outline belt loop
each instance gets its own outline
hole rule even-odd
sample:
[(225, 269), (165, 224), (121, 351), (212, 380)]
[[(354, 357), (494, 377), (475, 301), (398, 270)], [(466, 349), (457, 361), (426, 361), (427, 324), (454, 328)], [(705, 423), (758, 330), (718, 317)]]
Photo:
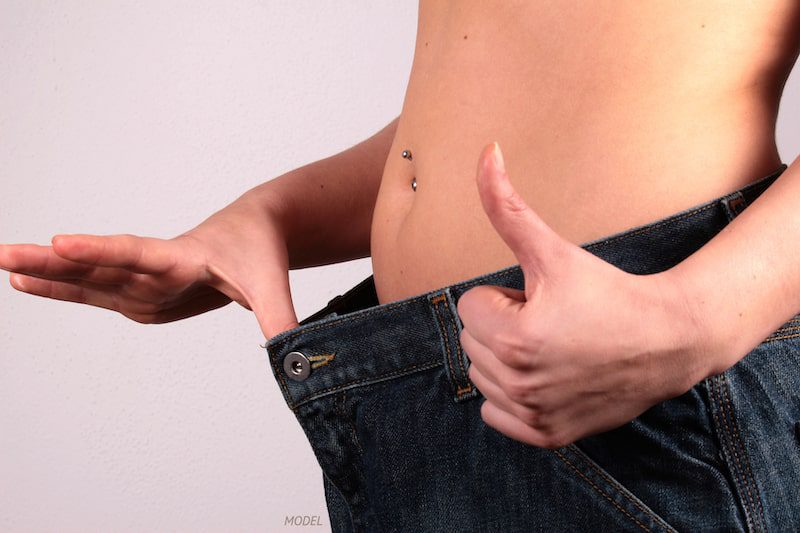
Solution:
[(720, 201), (724, 209), (729, 222), (733, 220), (738, 215), (747, 207), (747, 202), (741, 191), (736, 191), (723, 197)]
[(444, 364), (455, 402), (465, 401), (476, 396), (478, 391), (476, 387), (469, 378), (467, 372), (469, 362), (460, 344), (459, 337), (462, 328), (449, 287), (428, 296), (432, 311), (439, 327), (444, 357)]

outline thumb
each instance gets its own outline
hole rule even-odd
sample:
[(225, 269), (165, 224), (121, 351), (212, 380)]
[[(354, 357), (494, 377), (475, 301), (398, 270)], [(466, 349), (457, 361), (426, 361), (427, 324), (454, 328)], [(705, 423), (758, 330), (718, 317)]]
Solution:
[(498, 143), (494, 142), (484, 148), (481, 154), (478, 167), (477, 184), (480, 198), (485, 212), (497, 232), (516, 256), (526, 276), (533, 274), (541, 274), (545, 272), (550, 257), (561, 239), (525, 202), (514, 189), (505, 170), (504, 161)]
[(474, 338), (484, 346), (491, 347), (495, 345), (494, 339), (498, 336), (502, 336), (507, 332), (516, 328), (518, 323), (517, 318), (525, 302), (523, 291), (502, 286), (488, 285), (476, 285), (463, 293), (457, 301), (456, 309), (464, 329)]

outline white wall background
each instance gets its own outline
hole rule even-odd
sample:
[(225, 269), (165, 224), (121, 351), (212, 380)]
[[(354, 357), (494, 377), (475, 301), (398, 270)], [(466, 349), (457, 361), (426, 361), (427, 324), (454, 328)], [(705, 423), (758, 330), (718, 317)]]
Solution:
[[(185, 231), (257, 184), (309, 162), (329, 156), (372, 135), (400, 112), (413, 54), (417, 11), (415, 2), (225, 1), (0, 1), (0, 242), (49, 244), (53, 233), (130, 233), (168, 238)], [(268, 366), (263, 337), (253, 314), (236, 304), (190, 320), (163, 325), (141, 325), (107, 310), (30, 296), (14, 290), (0, 270), (0, 531), (303, 531), (283, 524), (285, 515), (319, 515), (324, 526), (308, 527), (308, 532), (329, 530), (319, 467)], [(371, 272), (369, 259), (342, 265), (292, 272), (291, 280), (297, 312), (301, 319)]]
[[(198, 1), (132, 2), (0, 0), (0, 243), (49, 243), (53, 233), (130, 233), (170, 238), (193, 226), (252, 186), (348, 147), (377, 131), (400, 111), (413, 53), (417, 8), (414, 2)], [(0, 512), (1, 531), (303, 531), (283, 525), (286, 514), (318, 515), (325, 526), (307, 527), (307, 531), (329, 531), (319, 468), (300, 427), (285, 404), (266, 361), (262, 335), (252, 314), (235, 304), (193, 319), (164, 325), (141, 325), (106, 310), (29, 296), (15, 291), (0, 271)], [(370, 273), (369, 259), (291, 273), (297, 315), (303, 318)], [(800, 73), (795, 73), (787, 86), (779, 120), (779, 144), (784, 161), (792, 162), (800, 146)]]

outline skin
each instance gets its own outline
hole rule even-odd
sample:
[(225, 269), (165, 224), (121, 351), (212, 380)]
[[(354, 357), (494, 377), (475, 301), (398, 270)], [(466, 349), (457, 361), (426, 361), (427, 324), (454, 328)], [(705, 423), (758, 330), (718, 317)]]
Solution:
[[(783, 85), (800, 50), (800, 5), (792, 0), (755, 2), (651, 3), (606, 0), (565, 8), (566, 3), (421, 1), (414, 61), (401, 114), (372, 137), (344, 152), (288, 173), (249, 191), (192, 230), (168, 240), (134, 236), (58, 235), (49, 246), (22, 244), (0, 246), (0, 264), (18, 291), (109, 308), (142, 323), (161, 323), (192, 316), (234, 301), (254, 311), (266, 338), (297, 325), (288, 284), (287, 270), (371, 256), (379, 302), (387, 303), (519, 262), (525, 274), (524, 292), (488, 286), (472, 288), (458, 302), (464, 348), (471, 361), (469, 375), (486, 398), (480, 411), (485, 422), (508, 436), (537, 446), (555, 447), (625, 423), (659, 401), (681, 394), (700, 380), (731, 366), (799, 310), (800, 271), (791, 243), (800, 238), (795, 205), (800, 201), (800, 164), (796, 161), (765, 193), (699, 251), (671, 270), (647, 276), (629, 275), (580, 249), (580, 243), (657, 219), (732, 191), (773, 171), (780, 165), (773, 131)], [(502, 146), (504, 165), (495, 162), (495, 140)], [(412, 160), (399, 156), (404, 148), (412, 151)]]

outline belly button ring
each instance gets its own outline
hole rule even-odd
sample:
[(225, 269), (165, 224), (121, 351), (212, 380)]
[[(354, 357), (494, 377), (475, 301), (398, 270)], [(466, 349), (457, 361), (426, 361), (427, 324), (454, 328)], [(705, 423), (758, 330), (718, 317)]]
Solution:
[[(401, 156), (406, 159), (410, 161), (412, 160), (412, 155), (410, 150), (406, 149), (404, 151), (403, 149)], [(413, 177), (411, 182), (411, 186), (413, 191), (416, 191), (417, 188), (416, 177)]]

